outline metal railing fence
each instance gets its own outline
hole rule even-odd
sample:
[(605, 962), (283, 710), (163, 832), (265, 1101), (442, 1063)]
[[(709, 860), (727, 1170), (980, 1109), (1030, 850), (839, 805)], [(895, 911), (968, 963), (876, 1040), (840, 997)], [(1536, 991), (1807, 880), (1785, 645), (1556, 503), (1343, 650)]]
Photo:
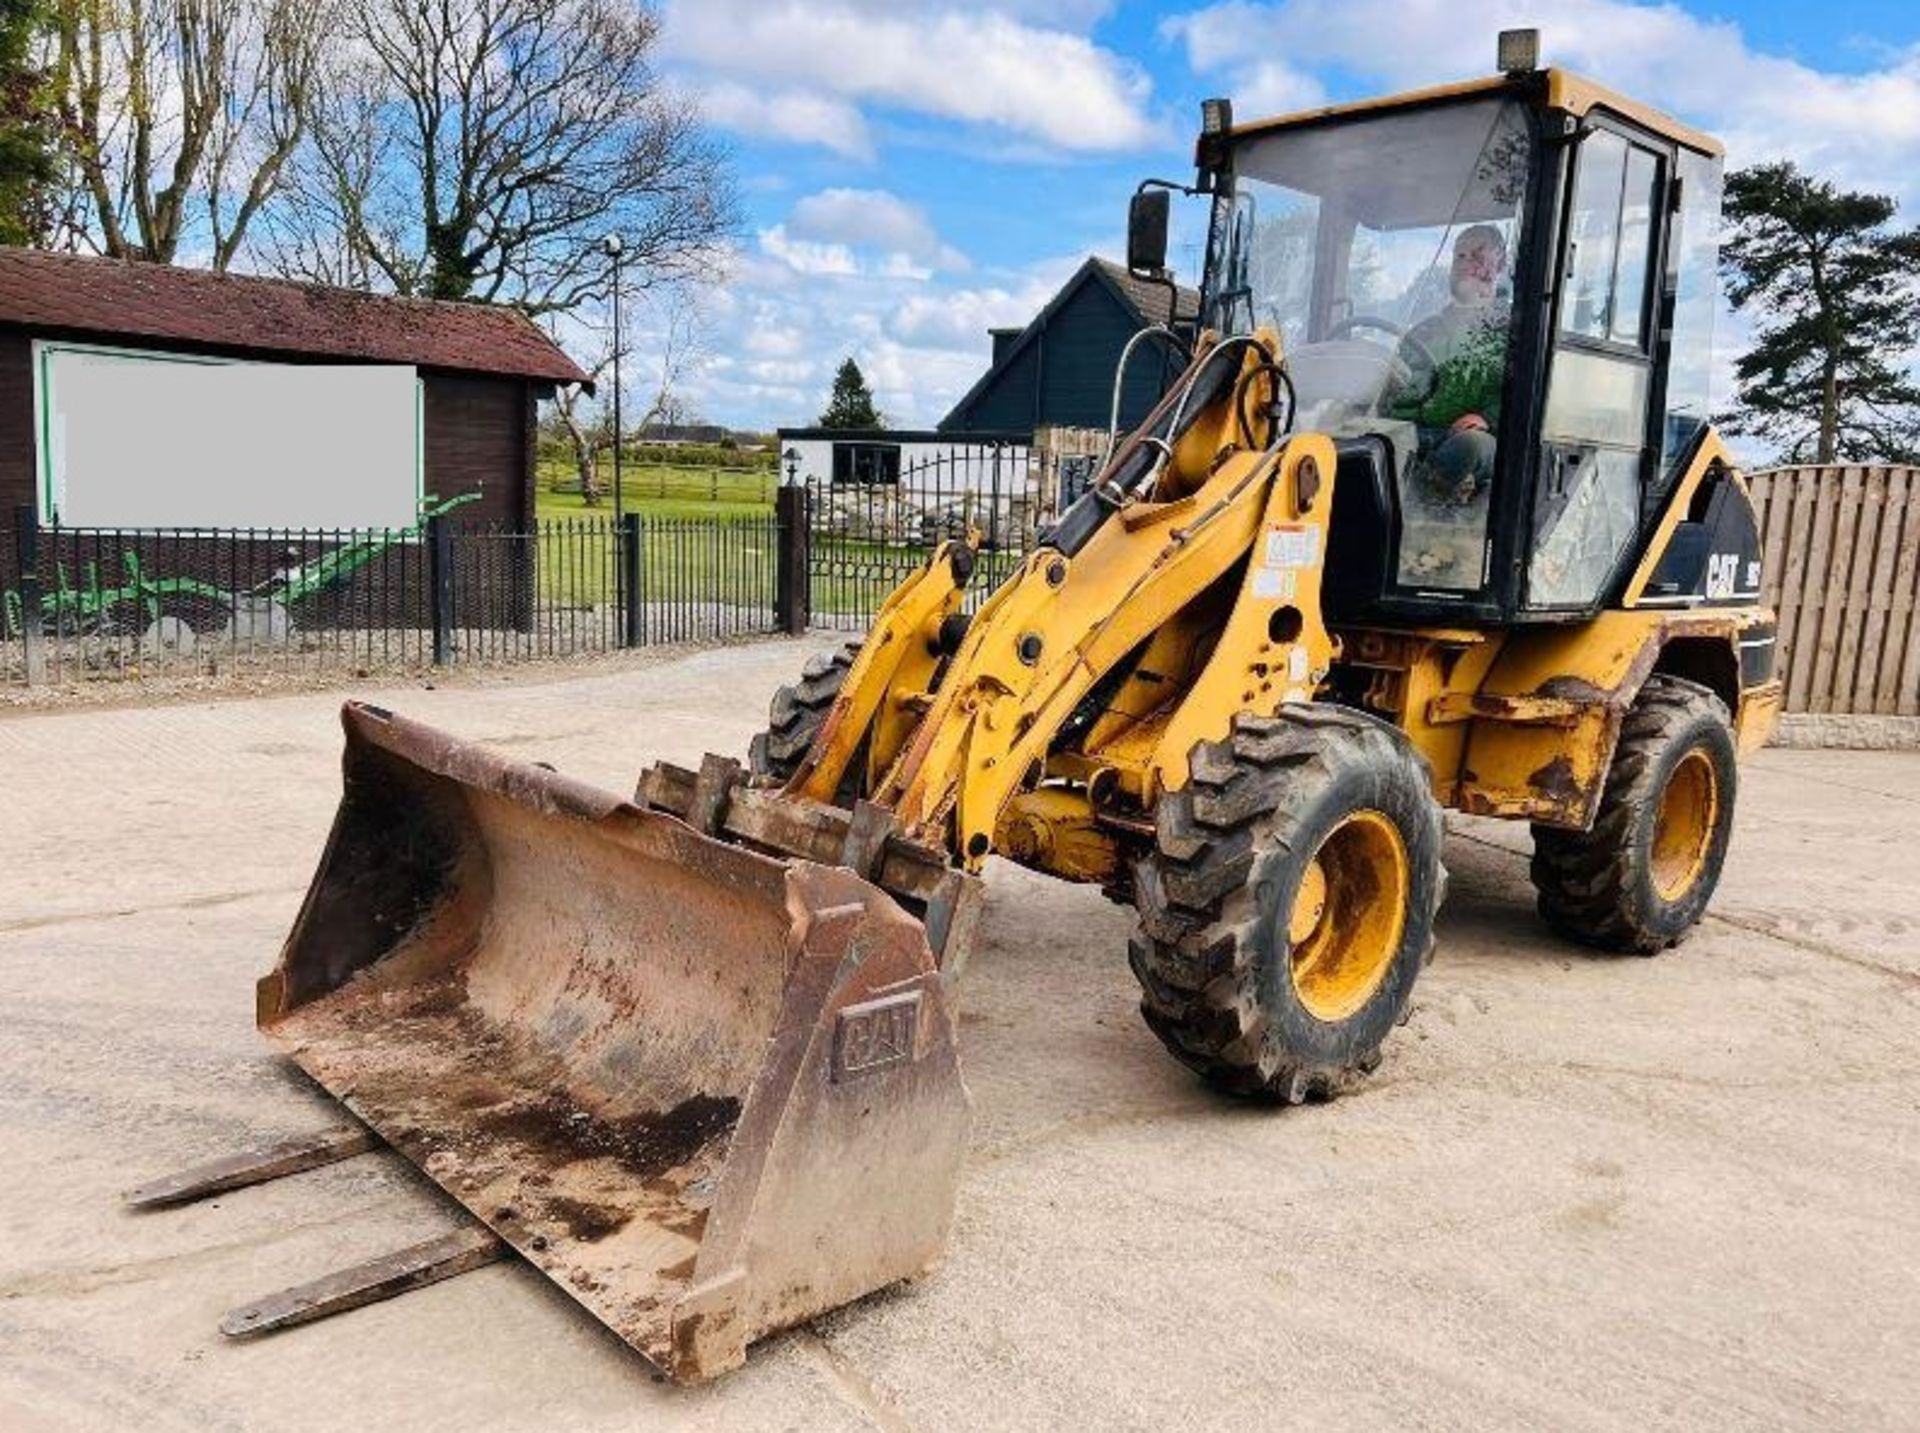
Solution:
[(889, 593), (943, 541), (971, 529), (981, 534), (980, 560), (967, 594), (970, 611), (1021, 565), (1045, 528), (1091, 477), (1093, 457), (982, 445), (908, 462), (885, 482), (817, 482), (776, 488), (772, 513), (746, 504), (686, 517), (640, 512), (547, 519), (516, 528), (441, 514), (411, 529), (79, 530), (40, 526), (28, 509), (0, 528), (0, 685), (65, 684), (144, 677), (403, 672), (436, 666), (564, 658), (637, 646), (713, 640), (817, 626), (864, 631)]
[(79, 530), (43, 527), (20, 516), (0, 531), (0, 684), (57, 684), (154, 676), (404, 672), (432, 666), (559, 658), (651, 644), (722, 639), (775, 630), (778, 527), (774, 515), (754, 512), (735, 516), (588, 518), (539, 521), (523, 529), (443, 517), (407, 530)]
[(1043, 530), (1091, 476), (1094, 459), (1029, 448), (991, 444), (935, 452), (902, 464), (896, 479), (882, 482), (834, 482), (817, 478), (807, 481), (809, 541), (808, 568), (812, 623), (843, 630), (864, 630), (884, 599), (940, 542), (973, 528), (981, 534), (980, 562), (968, 589), (968, 609), (973, 609), (1025, 560)]

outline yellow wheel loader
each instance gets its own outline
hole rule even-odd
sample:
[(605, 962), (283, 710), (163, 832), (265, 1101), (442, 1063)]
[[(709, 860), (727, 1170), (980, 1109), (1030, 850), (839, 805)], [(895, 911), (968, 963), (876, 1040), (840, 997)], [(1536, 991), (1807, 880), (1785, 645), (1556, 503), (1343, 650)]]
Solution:
[[(1222, 101), (1207, 104), (1194, 185), (1143, 185), (1129, 218), (1130, 267), (1163, 278), (1171, 190), (1202, 196), (1208, 212), (1202, 315), (1180, 376), (1007, 580), (969, 610), (977, 544), (948, 540), (889, 597), (858, 647), (820, 657), (780, 693), (747, 759), (649, 768), (629, 801), (455, 741), (374, 707), (348, 706), (345, 798), (315, 884), (258, 1004), (266, 1035), (515, 1251), (677, 1379), (700, 1379), (739, 1364), (750, 1341), (932, 1265), (947, 1237), (968, 1122), (952, 1005), (991, 855), (1100, 888), (1138, 911), (1129, 951), (1147, 1024), (1175, 1057), (1227, 1092), (1281, 1103), (1329, 1097), (1376, 1067), (1432, 951), (1445, 809), (1531, 822), (1540, 913), (1562, 935), (1607, 950), (1652, 953), (1683, 939), (1710, 901), (1732, 830), (1737, 753), (1764, 742), (1780, 700), (1748, 491), (1706, 418), (1721, 150), (1711, 139), (1568, 73), (1517, 65), (1497, 78), (1241, 125)], [(439, 1252), (366, 1271), (353, 1298), (432, 1277)], [(293, 1305), (341, 1301), (339, 1281)]]

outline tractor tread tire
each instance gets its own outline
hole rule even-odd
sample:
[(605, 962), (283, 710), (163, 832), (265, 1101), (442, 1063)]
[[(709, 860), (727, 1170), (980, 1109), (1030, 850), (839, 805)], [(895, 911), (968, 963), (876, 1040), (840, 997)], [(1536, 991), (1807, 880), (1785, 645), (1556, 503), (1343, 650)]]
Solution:
[(861, 643), (854, 641), (809, 657), (798, 682), (778, 688), (770, 702), (768, 727), (753, 738), (749, 750), (750, 775), (767, 782), (785, 783), (801, 765), (839, 692), (858, 653)]
[[(1291, 1104), (1330, 1098), (1380, 1063), (1380, 1043), (1408, 1015), (1413, 978), (1432, 956), (1432, 922), (1445, 892), (1441, 819), (1424, 763), (1400, 731), (1360, 711), (1319, 703), (1285, 706), (1277, 716), (1237, 716), (1227, 739), (1195, 747), (1188, 785), (1158, 801), (1154, 849), (1135, 864), (1133, 882), (1138, 923), (1129, 945), (1129, 963), (1142, 989), (1142, 1018), (1174, 1056), (1214, 1086), (1239, 1095)], [(1276, 874), (1294, 853), (1288, 837), (1299, 833), (1327, 792), (1356, 773), (1381, 805), (1398, 804), (1406, 816), (1398, 823), (1416, 872), (1401, 955), (1373, 1001), (1354, 1018), (1322, 1029), (1327, 1038), (1316, 1051), (1289, 1042), (1288, 1029), (1262, 1001), (1262, 930), (1274, 927), (1273, 903), (1287, 878)]]
[[(1734, 791), (1732, 775), (1735, 752), (1728, 707), (1710, 688), (1669, 674), (1649, 676), (1624, 720), (1593, 825), (1585, 832), (1535, 825), (1531, 877), (1541, 918), (1557, 933), (1576, 942), (1608, 951), (1652, 955), (1681, 941), (1699, 919), (1717, 883), (1726, 848)], [(1645, 888), (1643, 814), (1657, 804), (1666, 767), (1662, 759), (1679, 744), (1718, 730), (1722, 811), (1704, 874), (1679, 902), (1669, 906)]]

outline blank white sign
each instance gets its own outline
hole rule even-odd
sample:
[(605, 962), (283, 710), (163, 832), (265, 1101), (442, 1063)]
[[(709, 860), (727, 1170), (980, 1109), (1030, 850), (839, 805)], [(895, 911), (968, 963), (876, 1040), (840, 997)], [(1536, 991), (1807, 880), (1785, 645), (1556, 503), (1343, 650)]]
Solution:
[(35, 361), (42, 518), (76, 528), (407, 528), (417, 520), (421, 489), (418, 379), (410, 366), (333, 366), (214, 361), (36, 342)]

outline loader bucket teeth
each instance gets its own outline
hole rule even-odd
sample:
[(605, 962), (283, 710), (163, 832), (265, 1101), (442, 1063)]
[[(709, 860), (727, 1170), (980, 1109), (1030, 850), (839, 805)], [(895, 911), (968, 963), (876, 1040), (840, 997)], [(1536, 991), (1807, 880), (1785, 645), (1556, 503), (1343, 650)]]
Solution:
[(969, 1117), (948, 1001), (922, 925), (879, 887), (844, 869), (750, 851), (542, 768), (514, 763), (368, 705), (347, 705), (344, 795), (322, 863), (275, 969), (259, 983), (258, 1023), (271, 1041), (564, 1291), (677, 1380), (698, 1381), (742, 1362), (747, 1343), (927, 1268), (944, 1249)]

